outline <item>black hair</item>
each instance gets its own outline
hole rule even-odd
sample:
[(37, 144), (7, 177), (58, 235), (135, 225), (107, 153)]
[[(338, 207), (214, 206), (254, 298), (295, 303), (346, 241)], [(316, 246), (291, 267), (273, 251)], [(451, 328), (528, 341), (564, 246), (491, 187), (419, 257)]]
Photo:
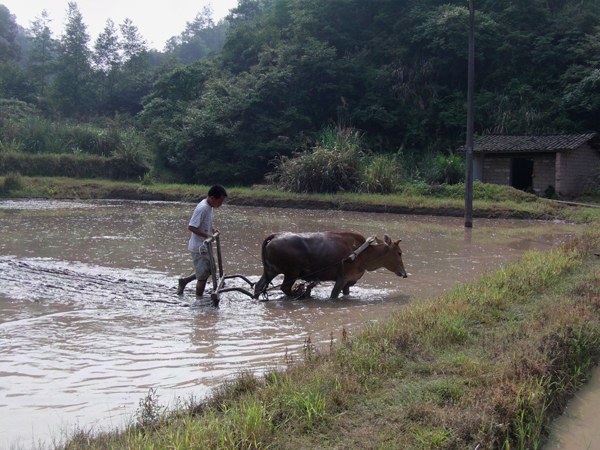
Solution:
[(228, 195), (225, 189), (222, 185), (218, 184), (211, 187), (208, 192), (208, 197), (213, 197), (218, 199), (222, 197), (222, 196), (227, 197)]

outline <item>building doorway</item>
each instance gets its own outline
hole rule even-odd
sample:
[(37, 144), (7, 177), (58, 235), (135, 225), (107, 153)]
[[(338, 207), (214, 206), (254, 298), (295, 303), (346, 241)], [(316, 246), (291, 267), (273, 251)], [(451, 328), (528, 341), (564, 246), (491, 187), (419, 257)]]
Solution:
[(520, 157), (518, 158), (513, 158), (511, 165), (511, 186), (517, 189), (523, 190), (527, 190), (528, 188), (532, 188), (533, 162), (533, 158)]

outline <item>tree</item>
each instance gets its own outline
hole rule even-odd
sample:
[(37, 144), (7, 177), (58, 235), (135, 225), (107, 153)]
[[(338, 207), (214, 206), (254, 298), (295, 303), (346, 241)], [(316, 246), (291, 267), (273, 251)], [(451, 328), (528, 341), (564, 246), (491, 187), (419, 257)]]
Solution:
[(259, 16), (262, 10), (264, 10), (266, 2), (265, 0), (238, 0), (238, 6), (230, 11), (230, 14), (226, 18), (231, 27), (235, 28), (240, 24), (246, 22), (250, 22)]
[(19, 62), (20, 50), (17, 40), (19, 33), (19, 28), (15, 21), (15, 17), (4, 5), (0, 4), (0, 98), (16, 98), (22, 100), (31, 101), (31, 87), (27, 75)]
[(48, 82), (49, 76), (54, 73), (55, 67), (56, 50), (58, 43), (52, 36), (52, 32), (49, 27), (51, 20), (47, 11), (43, 10), (40, 17), (36, 17), (35, 21), (32, 22), (28, 33), (31, 41), (31, 46), (28, 61), (29, 72), (34, 81), (34, 85), (39, 96), (43, 98), (45, 94), (45, 88)]
[(120, 26), (120, 30), (123, 38), (122, 47), (123, 53), (123, 57), (125, 61), (125, 65), (138, 72), (147, 62), (148, 50), (146, 41), (140, 34), (137, 27), (132, 22), (130, 19), (126, 18)]
[(6, 6), (0, 4), (0, 61), (3, 62), (19, 60), (18, 59), (20, 55), (20, 50), (18, 45), (15, 41), (18, 33), (18, 27), (16, 23), (15, 17)]
[(176, 55), (182, 63), (187, 64), (201, 59), (207, 56), (211, 51), (218, 50), (222, 45), (225, 40), (228, 26), (225, 21), (221, 21), (216, 25), (212, 17), (213, 11), (212, 6), (206, 5), (196, 16), (192, 22), (187, 22), (185, 30), (178, 36), (171, 37), (167, 42), (165, 47), (165, 51)]
[(54, 92), (59, 109), (64, 115), (81, 114), (88, 112), (87, 108), (91, 100), (90, 78), (91, 72), (91, 66), (90, 61), (91, 53), (88, 47), (89, 36), (81, 14), (75, 2), (69, 2), (67, 11), (66, 26), (60, 41), (57, 74), (54, 81)]
[(205, 5), (202, 11), (198, 12), (196, 16), (192, 22), (186, 22), (186, 28), (181, 35), (183, 41), (189, 41), (199, 34), (204, 30), (215, 26), (214, 22), (212, 18), (213, 13), (213, 9), (211, 5)]
[(121, 62), (121, 56), (119, 52), (121, 48), (121, 44), (119, 41), (118, 32), (114, 23), (111, 19), (107, 19), (105, 27), (103, 31), (96, 40), (94, 47), (94, 52), (92, 57), (96, 69), (100, 78), (100, 99), (102, 105), (112, 96), (119, 73)]
[[(465, 0), (400, 0), (378, 1), (350, 0), (241, 0), (227, 19), (230, 24), (226, 41), (215, 56), (171, 71), (156, 83), (141, 115), (157, 152), (157, 161), (189, 182), (224, 181), (243, 184), (261, 179), (275, 155), (288, 155), (313, 143), (324, 126), (340, 122), (365, 132), (365, 141), (374, 153), (401, 153), (418, 178), (424, 173), (416, 164), (463, 143), (467, 107), (467, 52), (469, 14)], [(544, 133), (570, 132), (600, 128), (600, 33), (596, 28), (600, 22), (600, 0), (481, 0), (478, 4), (475, 33), (476, 39), (475, 132)], [(184, 41), (191, 54), (205, 51), (198, 37), (207, 23), (200, 13), (181, 35), (171, 41), (173, 51), (184, 61)]]
[(17, 61), (9, 60), (8, 62), (0, 61), (0, 98), (11, 98), (29, 102), (33, 100), (31, 95), (32, 91), (29, 80), (25, 71)]
[(149, 65), (149, 58), (150, 54), (148, 50), (146, 41), (140, 34), (137, 27), (127, 17), (119, 27), (122, 38), (121, 42), (122, 58), (122, 62), (113, 94), (105, 108), (134, 115), (141, 110), (141, 99), (149, 93), (152, 84), (154, 80), (152, 71)]
[(112, 71), (118, 69), (121, 62), (121, 57), (119, 52), (121, 49), (121, 44), (119, 40), (118, 32), (114, 23), (111, 19), (107, 19), (105, 27), (103, 31), (98, 37), (94, 45), (94, 53), (92, 57), (96, 68), (107, 75)]

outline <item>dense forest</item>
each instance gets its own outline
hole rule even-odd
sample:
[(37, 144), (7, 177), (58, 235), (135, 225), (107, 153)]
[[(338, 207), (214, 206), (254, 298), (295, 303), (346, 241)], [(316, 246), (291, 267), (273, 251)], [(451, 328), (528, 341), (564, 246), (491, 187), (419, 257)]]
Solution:
[[(465, 141), (468, 33), (468, 8), (465, 0), (242, 0), (224, 21), (215, 24), (207, 7), (160, 51), (150, 50), (130, 19), (117, 26), (111, 20), (93, 43), (76, 3), (69, 3), (65, 28), (60, 37), (51, 36), (45, 12), (25, 30), (5, 6), (0, 5), (0, 132), (0, 153), (88, 153), (114, 157), (113, 141), (122, 159), (144, 159), (155, 177), (168, 181), (209, 183), (248, 184), (262, 181), (277, 160), (280, 166), (291, 156), (317, 148), (327, 130), (348, 131), (359, 139), (361, 152), (372, 159), (379, 155), (405, 168), (402, 175), (417, 178), (427, 170), (431, 155), (448, 155)], [(475, 0), (476, 58), (475, 133), (549, 133), (600, 130), (600, 0)], [(48, 134), (84, 126), (98, 131), (92, 151), (81, 140), (53, 150), (42, 138), (27, 137), (34, 124)]]

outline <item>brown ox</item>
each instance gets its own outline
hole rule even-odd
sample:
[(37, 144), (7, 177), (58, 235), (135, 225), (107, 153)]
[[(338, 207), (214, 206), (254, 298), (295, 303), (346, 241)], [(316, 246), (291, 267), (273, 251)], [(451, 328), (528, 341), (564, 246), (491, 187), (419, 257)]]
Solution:
[(279, 274), (284, 274), (284, 280), (281, 289), (288, 296), (293, 295), (292, 288), (296, 280), (300, 279), (311, 282), (328, 281), (335, 281), (335, 285), (331, 293), (331, 298), (337, 298), (342, 290), (344, 295), (349, 295), (349, 290), (363, 275), (365, 271), (373, 271), (383, 267), (406, 279), (407, 274), (402, 262), (402, 253), (398, 243), (402, 240), (393, 241), (386, 234), (383, 241), (379, 240), (365, 248), (354, 260), (347, 259), (351, 254), (367, 241), (362, 234), (351, 232), (339, 232), (293, 233), (285, 232), (268, 236), (264, 241), (262, 247), (263, 275), (255, 287), (255, 298), (266, 291), (271, 280)]

